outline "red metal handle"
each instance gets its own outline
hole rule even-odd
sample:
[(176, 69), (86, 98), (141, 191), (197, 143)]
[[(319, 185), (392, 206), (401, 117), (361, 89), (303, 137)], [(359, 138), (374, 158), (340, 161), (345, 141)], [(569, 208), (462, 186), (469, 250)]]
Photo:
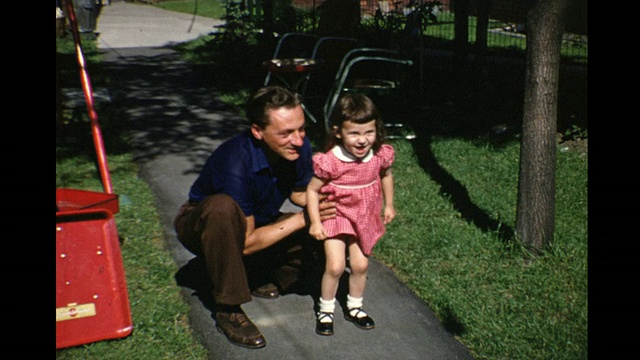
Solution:
[(92, 134), (97, 156), (100, 173), (105, 193), (113, 194), (113, 189), (109, 172), (107, 160), (101, 130), (99, 125), (97, 112), (95, 111), (93, 95), (90, 79), (86, 67), (78, 29), (75, 11), (71, 0), (64, 0), (67, 14), (70, 21), (80, 72), (81, 81), (84, 93), (91, 125)]

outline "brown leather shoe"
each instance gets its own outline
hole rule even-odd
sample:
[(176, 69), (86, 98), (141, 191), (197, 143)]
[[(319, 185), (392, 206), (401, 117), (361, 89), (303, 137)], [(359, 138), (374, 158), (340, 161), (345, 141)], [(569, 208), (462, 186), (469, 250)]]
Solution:
[(252, 295), (253, 295), (260, 298), (270, 299), (274, 299), (280, 297), (280, 293), (276, 285), (272, 283), (271, 283), (264, 285), (252, 291)]
[(229, 341), (236, 345), (252, 349), (262, 348), (262, 347), (266, 346), (266, 340), (259, 330), (248, 318), (239, 306), (237, 308), (218, 310), (216, 313), (216, 326), (219, 331), (225, 334)]

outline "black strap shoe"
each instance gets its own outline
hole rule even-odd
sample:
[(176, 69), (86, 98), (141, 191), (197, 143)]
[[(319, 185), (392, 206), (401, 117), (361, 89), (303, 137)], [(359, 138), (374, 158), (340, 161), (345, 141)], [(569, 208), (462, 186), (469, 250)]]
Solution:
[[(360, 308), (355, 308), (353, 309), (349, 309), (345, 315), (345, 319), (355, 324), (358, 328), (366, 330), (373, 329), (375, 326), (373, 319), (367, 315), (365, 311)], [(350, 314), (353, 310), (357, 310), (354, 317)], [(365, 316), (358, 317), (362, 312)]]
[(257, 327), (250, 321), (241, 308), (239, 306), (235, 307), (222, 309), (217, 311), (215, 316), (217, 330), (225, 334), (229, 341), (236, 345), (252, 349), (262, 348), (262, 347), (266, 346), (266, 340)]
[[(328, 336), (333, 335), (333, 313), (319, 312), (317, 317), (316, 324), (316, 333), (320, 335)], [(332, 321), (328, 322), (322, 322), (320, 321), (328, 317)]]

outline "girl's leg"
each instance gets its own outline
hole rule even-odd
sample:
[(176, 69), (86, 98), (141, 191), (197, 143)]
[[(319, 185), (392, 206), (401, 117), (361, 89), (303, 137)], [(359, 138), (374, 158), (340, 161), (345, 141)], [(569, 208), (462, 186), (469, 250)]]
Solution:
[(338, 289), (339, 280), (343, 273), (346, 265), (345, 252), (345, 241), (338, 239), (328, 239), (324, 241), (324, 246), (326, 258), (325, 270), (322, 278), (321, 291), (321, 297), (326, 300), (334, 299)]
[(363, 297), (366, 285), (368, 266), (368, 258), (365, 256), (356, 242), (351, 242), (348, 247), (349, 251), (349, 263), (351, 271), (349, 279), (349, 295), (355, 298), (359, 298)]
[(368, 265), (368, 258), (362, 252), (356, 242), (349, 243), (349, 262), (351, 270), (351, 274), (349, 278), (349, 292), (347, 296), (347, 307), (348, 313), (344, 315), (346, 319), (352, 322), (358, 327), (362, 329), (371, 329), (375, 327), (373, 319), (362, 309), (363, 303), (363, 296), (366, 284)]
[(339, 280), (344, 271), (346, 263), (345, 254), (345, 241), (338, 239), (326, 239), (324, 244), (326, 259), (325, 269), (321, 283), (321, 295), (319, 301), (319, 311), (317, 315), (316, 328), (316, 333), (323, 335), (333, 335), (333, 316), (335, 308), (335, 298), (339, 284)]

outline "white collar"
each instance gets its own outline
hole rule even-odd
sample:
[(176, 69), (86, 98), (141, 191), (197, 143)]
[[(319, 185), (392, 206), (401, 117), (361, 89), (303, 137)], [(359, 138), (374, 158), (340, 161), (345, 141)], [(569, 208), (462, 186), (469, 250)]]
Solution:
[(360, 161), (365, 163), (371, 160), (373, 156), (373, 151), (370, 149), (368, 153), (361, 159), (356, 157), (345, 149), (340, 145), (336, 145), (331, 150), (334, 155), (340, 160), (344, 162), (351, 162)]

